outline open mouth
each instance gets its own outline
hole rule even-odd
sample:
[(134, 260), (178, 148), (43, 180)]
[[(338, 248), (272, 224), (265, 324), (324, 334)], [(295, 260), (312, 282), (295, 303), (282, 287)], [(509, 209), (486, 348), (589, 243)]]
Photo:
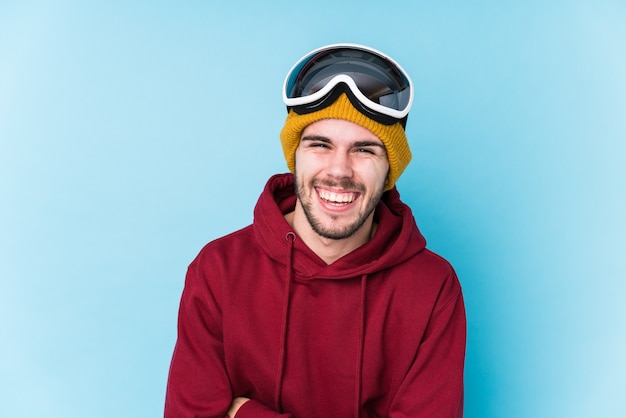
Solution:
[(359, 193), (351, 192), (342, 192), (342, 193), (330, 191), (329, 190), (317, 189), (318, 194), (323, 201), (329, 204), (338, 206), (347, 205), (353, 202), (357, 197)]

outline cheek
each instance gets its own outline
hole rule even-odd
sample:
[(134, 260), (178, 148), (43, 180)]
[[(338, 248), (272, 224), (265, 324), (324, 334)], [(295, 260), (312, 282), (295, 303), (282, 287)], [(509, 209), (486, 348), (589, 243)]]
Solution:
[(304, 169), (305, 164), (305, 160), (297, 148), (294, 157), (294, 172), (296, 173), (300, 173), (305, 170)]
[(374, 184), (379, 185), (383, 185), (388, 182), (389, 166), (388, 161), (378, 162), (369, 167), (366, 171), (368, 174), (368, 181)]
[(299, 152), (296, 149), (295, 158), (295, 171), (303, 175), (314, 174), (322, 169), (324, 165), (323, 160), (314, 154), (305, 152)]

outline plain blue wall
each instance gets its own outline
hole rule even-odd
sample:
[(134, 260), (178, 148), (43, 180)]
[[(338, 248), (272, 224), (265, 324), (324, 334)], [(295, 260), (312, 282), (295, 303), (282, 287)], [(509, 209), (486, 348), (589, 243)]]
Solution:
[(283, 77), (295, 60), (313, 48), (333, 42), (359, 42), (381, 49), (399, 61), (412, 75), (418, 92), (407, 130), (415, 158), (397, 185), (433, 249), (454, 263), (464, 287), (468, 317), (466, 418), (626, 417), (626, 239), (626, 4), (622, 1), (393, 1), (369, 5), (362, 1), (271, 2), (149, 1), (3, 1), (0, 12), (0, 417), (155, 417), (161, 415), (167, 371), (175, 337), (177, 307), (186, 267), (205, 242), (250, 223), (255, 201), (269, 175), (286, 170), (277, 136), (286, 114), (279, 95)]

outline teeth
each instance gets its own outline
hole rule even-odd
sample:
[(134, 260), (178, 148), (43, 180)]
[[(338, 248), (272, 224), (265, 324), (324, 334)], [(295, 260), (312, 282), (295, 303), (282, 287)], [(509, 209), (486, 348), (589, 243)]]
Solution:
[(351, 203), (356, 197), (355, 193), (336, 193), (325, 190), (320, 190), (319, 193), (321, 198), (324, 200), (335, 203)]

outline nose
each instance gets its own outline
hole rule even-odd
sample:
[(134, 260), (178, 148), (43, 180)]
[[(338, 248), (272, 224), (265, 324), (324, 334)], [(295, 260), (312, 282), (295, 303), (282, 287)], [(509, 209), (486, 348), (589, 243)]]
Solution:
[(327, 174), (331, 177), (338, 179), (345, 178), (350, 178), (353, 176), (352, 163), (349, 153), (344, 151), (337, 150), (329, 156), (327, 167)]

